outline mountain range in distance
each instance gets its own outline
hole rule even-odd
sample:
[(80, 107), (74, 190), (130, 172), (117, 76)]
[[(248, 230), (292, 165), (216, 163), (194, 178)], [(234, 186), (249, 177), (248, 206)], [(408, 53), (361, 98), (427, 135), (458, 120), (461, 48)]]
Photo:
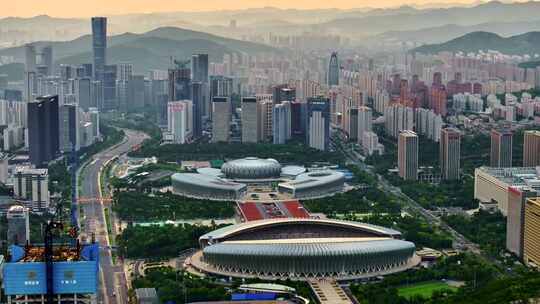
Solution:
[[(192, 54), (201, 53), (208, 53), (210, 61), (220, 61), (224, 54), (237, 53), (246, 53), (252, 55), (263, 53), (282, 53), (283, 51), (270, 46), (227, 38), (205, 33), (171, 27), (163, 27), (141, 34), (127, 33), (108, 37), (107, 57), (110, 64), (125, 62), (132, 63), (135, 73), (144, 73), (152, 69), (166, 69), (170, 67), (172, 57), (179, 59), (190, 59)], [(92, 40), (91, 35), (86, 35), (74, 40), (62, 42), (41, 41), (34, 43), (37, 48), (47, 45), (52, 46), (56, 64), (76, 64), (92, 62)], [(13, 56), (16, 62), (24, 62), (24, 47), (0, 49), (0, 56)]]
[(417, 47), (411, 51), (414, 52), (429, 54), (434, 54), (445, 51), (450, 52), (463, 52), (465, 53), (491, 50), (495, 50), (508, 55), (529, 55), (534, 56), (540, 53), (540, 31), (535, 31), (509, 37), (502, 37), (494, 33), (486, 32), (477, 32), (469, 33), (465, 35), (440, 44), (430, 44)]

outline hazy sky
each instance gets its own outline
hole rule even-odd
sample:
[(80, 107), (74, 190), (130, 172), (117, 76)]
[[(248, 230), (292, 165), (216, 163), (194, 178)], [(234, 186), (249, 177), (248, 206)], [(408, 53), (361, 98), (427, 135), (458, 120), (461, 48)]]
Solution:
[(349, 8), (397, 6), (408, 3), (421, 4), (443, 2), (461, 3), (472, 2), (467, 0), (420, 0), (414, 1), (398, 0), (285, 0), (2, 0), (0, 16), (22, 16), (26, 17), (44, 14), (60, 17), (86, 17), (94, 15), (102, 15), (136, 13), (144, 13), (170, 11), (200, 11), (222, 9), (235, 9), (272, 6), (283, 8)]

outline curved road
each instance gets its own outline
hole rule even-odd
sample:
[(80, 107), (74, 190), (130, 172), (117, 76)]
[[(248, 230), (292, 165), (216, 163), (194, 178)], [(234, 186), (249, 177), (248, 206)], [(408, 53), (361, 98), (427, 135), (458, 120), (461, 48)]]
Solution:
[(94, 234), (96, 239), (100, 244), (100, 284), (98, 298), (98, 303), (108, 304), (128, 302), (127, 293), (127, 284), (123, 264), (117, 260), (116, 266), (113, 264), (108, 236), (104, 210), (110, 203), (101, 201), (101, 193), (99, 180), (101, 171), (106, 163), (118, 156), (122, 155), (130, 151), (134, 146), (142, 143), (148, 136), (141, 132), (130, 130), (124, 130), (126, 136), (123, 142), (97, 154), (88, 163), (79, 176), (82, 180), (82, 186), (78, 195), (79, 198), (93, 198), (97, 199), (80, 205), (82, 216), (85, 216), (81, 220), (84, 226), (81, 232), (82, 235), (86, 235), (88, 239)]

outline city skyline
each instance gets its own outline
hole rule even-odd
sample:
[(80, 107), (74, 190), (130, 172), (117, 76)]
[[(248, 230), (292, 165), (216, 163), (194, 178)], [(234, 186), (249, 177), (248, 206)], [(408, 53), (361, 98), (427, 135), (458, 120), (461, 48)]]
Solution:
[[(227, 11), (247, 9), (254, 9), (270, 7), (285, 9), (312, 10), (323, 9), (365, 9), (388, 8), (404, 6), (433, 7), (445, 7), (486, 3), (491, 1), (447, 0), (423, 0), (417, 1), (387, 0), (379, 1), (369, 0), (365, 1), (345, 0), (338, 0), (330, 2), (303, 0), (295, 1), (293, 5), (290, 1), (280, 0), (234, 0), (230, 1), (220, 0), (212, 0), (195, 3), (182, 0), (159, 0), (155, 1), (141, 0), (121, 0), (112, 2), (103, 0), (88, 2), (79, 1), (75, 7), (70, 0), (58, 0), (53, 3), (34, 0), (22, 0), (3, 4), (4, 11), (10, 14), (0, 13), (0, 17), (20, 17), (27, 18), (42, 15), (47, 15), (55, 17), (84, 18), (99, 15), (109, 16), (114, 15), (145, 14), (173, 12), (198, 12)], [(503, 1), (507, 2), (524, 2), (522, 1)]]

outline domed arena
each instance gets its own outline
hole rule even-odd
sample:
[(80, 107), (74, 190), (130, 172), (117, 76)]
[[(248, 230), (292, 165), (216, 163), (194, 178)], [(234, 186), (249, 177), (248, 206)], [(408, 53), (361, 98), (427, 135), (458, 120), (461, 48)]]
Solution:
[(279, 162), (273, 159), (262, 159), (255, 157), (248, 157), (246, 158), (233, 160), (227, 162), (222, 166), (221, 171), (227, 178), (234, 179), (244, 179), (248, 180), (257, 179), (268, 179), (280, 177), (282, 168)]
[(281, 218), (248, 222), (219, 229), (202, 236), (199, 241), (202, 249), (193, 256), (190, 261), (191, 265), (200, 271), (216, 275), (245, 278), (287, 279), (306, 280), (312, 278), (330, 278), (342, 280), (365, 278), (393, 273), (405, 270), (418, 264), (420, 260), (415, 253), (415, 244), (400, 239), (400, 232), (387, 228), (355, 222), (321, 219)]

